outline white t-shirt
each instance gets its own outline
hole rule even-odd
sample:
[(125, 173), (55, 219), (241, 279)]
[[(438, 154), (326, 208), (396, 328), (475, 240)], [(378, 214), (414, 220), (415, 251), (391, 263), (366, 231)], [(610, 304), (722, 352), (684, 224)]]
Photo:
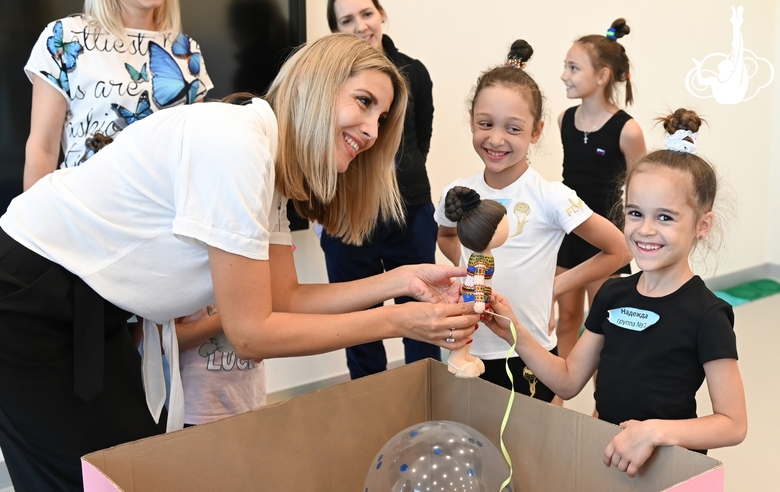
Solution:
[(85, 140), (98, 132), (112, 138), (127, 126), (162, 108), (201, 100), (213, 86), (196, 43), (185, 35), (133, 29), (126, 29), (126, 38), (122, 40), (89, 24), (85, 16), (71, 16), (50, 23), (41, 34), (24, 69), (31, 83), (35, 75), (47, 82), (66, 98), (68, 105), (61, 141), (65, 158), (60, 168), (78, 166), (93, 154), (85, 147)]
[(180, 353), (179, 361), (185, 401), (185, 424), (202, 424), (262, 407), (266, 402), (265, 366), (263, 360), (259, 363), (238, 358), (224, 333), (203, 344)]
[[(434, 218), (441, 226), (456, 227), (457, 223), (447, 220), (444, 211), (444, 200), (448, 190), (455, 186), (465, 186), (477, 191), (483, 199), (496, 200), (507, 208), (509, 221), (509, 237), (505, 244), (492, 250), (496, 267), (492, 282), (493, 290), (507, 297), (519, 321), (547, 351), (557, 346), (557, 335), (548, 336), (547, 328), (551, 313), (553, 284), (558, 250), (565, 234), (569, 233), (592, 215), (592, 211), (580, 200), (574, 191), (559, 182), (547, 182), (535, 169), (529, 168), (512, 184), (501, 190), (494, 189), (488, 186), (482, 172), (468, 179), (458, 179), (444, 189)], [(487, 360), (505, 358), (511, 346), (482, 324), (483, 328), (474, 333), (471, 354)], [(465, 266), (472, 251), (462, 246), (460, 265)]]
[[(200, 345), (181, 352), (179, 358), (180, 372), (183, 390), (185, 414), (183, 422), (192, 425), (202, 424), (255, 409), (264, 406), (266, 402), (265, 366), (263, 360), (259, 363), (249, 360), (242, 360), (236, 356), (234, 349), (225, 335), (221, 333)], [(188, 317), (184, 321), (193, 322), (208, 316), (205, 308)]]
[(126, 310), (160, 324), (191, 313), (215, 302), (206, 245), (253, 259), (268, 260), (269, 243), (292, 245), (285, 205), (287, 199), (274, 190), (278, 132), (277, 121), (268, 103), (255, 98), (249, 106), (238, 106), (215, 102), (183, 106), (158, 112), (128, 127), (110, 144), (83, 165), (56, 171), (44, 177), (26, 192), (14, 199), (0, 221), (0, 227), (20, 244), (76, 274), (105, 299)]

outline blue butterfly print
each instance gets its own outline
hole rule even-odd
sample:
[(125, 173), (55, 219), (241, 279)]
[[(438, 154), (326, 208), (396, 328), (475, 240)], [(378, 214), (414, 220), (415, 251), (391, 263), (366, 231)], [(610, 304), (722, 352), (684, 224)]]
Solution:
[(184, 34), (178, 34), (171, 49), (175, 56), (179, 58), (186, 58), (190, 74), (194, 76), (199, 74), (201, 63), (201, 53), (192, 53), (190, 48), (191, 44), (190, 38)]
[(149, 99), (148, 91), (144, 91), (139, 97), (135, 113), (115, 103), (111, 103), (111, 107), (120, 117), (125, 119), (127, 126), (152, 114), (151, 105)]
[(145, 62), (139, 71), (137, 70), (128, 63), (124, 63), (125, 67), (129, 74), (131, 78), (134, 82), (138, 82), (142, 80), (148, 82), (149, 80), (147, 69), (147, 65)]
[(59, 78), (54, 77), (53, 75), (45, 71), (40, 72), (47, 77), (47, 79), (63, 90), (70, 98), (70, 88), (68, 76), (66, 70), (61, 70), (60, 73)]
[(189, 83), (185, 80), (181, 70), (173, 57), (157, 44), (150, 40), (149, 44), (150, 60), (150, 69), (152, 73), (153, 99), (159, 107), (166, 107), (178, 101), (184, 96), (186, 105), (194, 102), (198, 95), (200, 81), (196, 79)]
[(47, 39), (47, 48), (54, 59), (59, 62), (64, 70), (72, 70), (75, 66), (77, 57), (82, 53), (82, 47), (78, 41), (63, 42), (63, 29), (61, 21), (57, 21), (53, 28), (53, 35)]

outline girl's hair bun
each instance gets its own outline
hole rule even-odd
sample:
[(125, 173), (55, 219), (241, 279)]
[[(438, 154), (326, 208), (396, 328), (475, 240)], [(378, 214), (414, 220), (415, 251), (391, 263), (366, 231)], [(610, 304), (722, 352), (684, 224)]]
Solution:
[(688, 130), (694, 133), (698, 132), (704, 120), (699, 117), (695, 111), (683, 108), (679, 108), (672, 113), (665, 117), (658, 118), (657, 120), (661, 122), (666, 132), (672, 135), (679, 130)]
[(507, 56), (507, 59), (511, 59), (513, 58), (518, 60), (522, 63), (526, 63), (530, 59), (534, 52), (532, 46), (525, 40), (520, 39), (515, 41), (514, 41)]
[(625, 18), (618, 18), (610, 25), (611, 29), (614, 29), (614, 35), (616, 39), (622, 38), (624, 36), (630, 33), (630, 28), (627, 24)]

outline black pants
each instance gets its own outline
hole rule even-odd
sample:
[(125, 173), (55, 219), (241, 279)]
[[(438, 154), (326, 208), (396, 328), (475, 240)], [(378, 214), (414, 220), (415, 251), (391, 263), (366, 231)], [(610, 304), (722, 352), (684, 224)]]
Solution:
[[(349, 245), (323, 232), (321, 239), (321, 246), (324, 252), (329, 279), (332, 283), (356, 280), (383, 273), (403, 265), (426, 263), (435, 263), (435, 252), (438, 227), (433, 218), (434, 208), (431, 203), (407, 208), (406, 223), (402, 226), (391, 223), (380, 223), (370, 238), (360, 246)], [(352, 380), (383, 371), (387, 369), (387, 358), (382, 340), (346, 348), (348, 369)], [(441, 360), (440, 347), (404, 337), (405, 362), (409, 363), (428, 358)], [(395, 299), (396, 305), (414, 300), (409, 296)]]
[[(514, 381), (514, 388), (515, 392), (547, 402), (551, 402), (555, 395), (546, 385), (536, 378), (532, 371), (528, 369), (524, 361), (519, 357), (513, 357), (509, 359), (509, 365)], [(511, 383), (505, 369), (506, 359), (497, 359), (493, 360), (483, 360), (485, 367), (485, 373), (480, 376), (483, 379), (503, 387), (507, 389), (511, 389)], [(557, 347), (549, 351), (554, 355), (558, 356)]]
[[(73, 274), (20, 245), (0, 229), (0, 444), (16, 492), (82, 490), (80, 457), (93, 451), (165, 432), (165, 416), (156, 425), (148, 411), (142, 385), (140, 357), (126, 328), (127, 313), (99, 297)], [(74, 343), (83, 333), (73, 317), (85, 289), (99, 303), (97, 311), (103, 310), (102, 327), (98, 334), (102, 339)], [(83, 378), (84, 358), (88, 363), (93, 356), (98, 362), (97, 369), (87, 377), (98, 376), (99, 388), (87, 399), (74, 393), (74, 389)]]

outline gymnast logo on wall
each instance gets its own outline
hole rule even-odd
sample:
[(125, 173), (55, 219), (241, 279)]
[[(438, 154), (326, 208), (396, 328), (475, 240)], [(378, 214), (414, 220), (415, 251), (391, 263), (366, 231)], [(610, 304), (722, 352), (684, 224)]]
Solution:
[(685, 81), (687, 90), (696, 97), (703, 98), (713, 97), (719, 104), (737, 104), (751, 99), (757, 95), (760, 90), (770, 85), (774, 77), (774, 68), (768, 60), (760, 57), (750, 50), (744, 47), (744, 42), (741, 31), (743, 20), (743, 6), (736, 8), (732, 7), (732, 14), (730, 21), (732, 25), (732, 50), (730, 54), (714, 53), (708, 55), (700, 61), (694, 58), (694, 67), (687, 73)]

